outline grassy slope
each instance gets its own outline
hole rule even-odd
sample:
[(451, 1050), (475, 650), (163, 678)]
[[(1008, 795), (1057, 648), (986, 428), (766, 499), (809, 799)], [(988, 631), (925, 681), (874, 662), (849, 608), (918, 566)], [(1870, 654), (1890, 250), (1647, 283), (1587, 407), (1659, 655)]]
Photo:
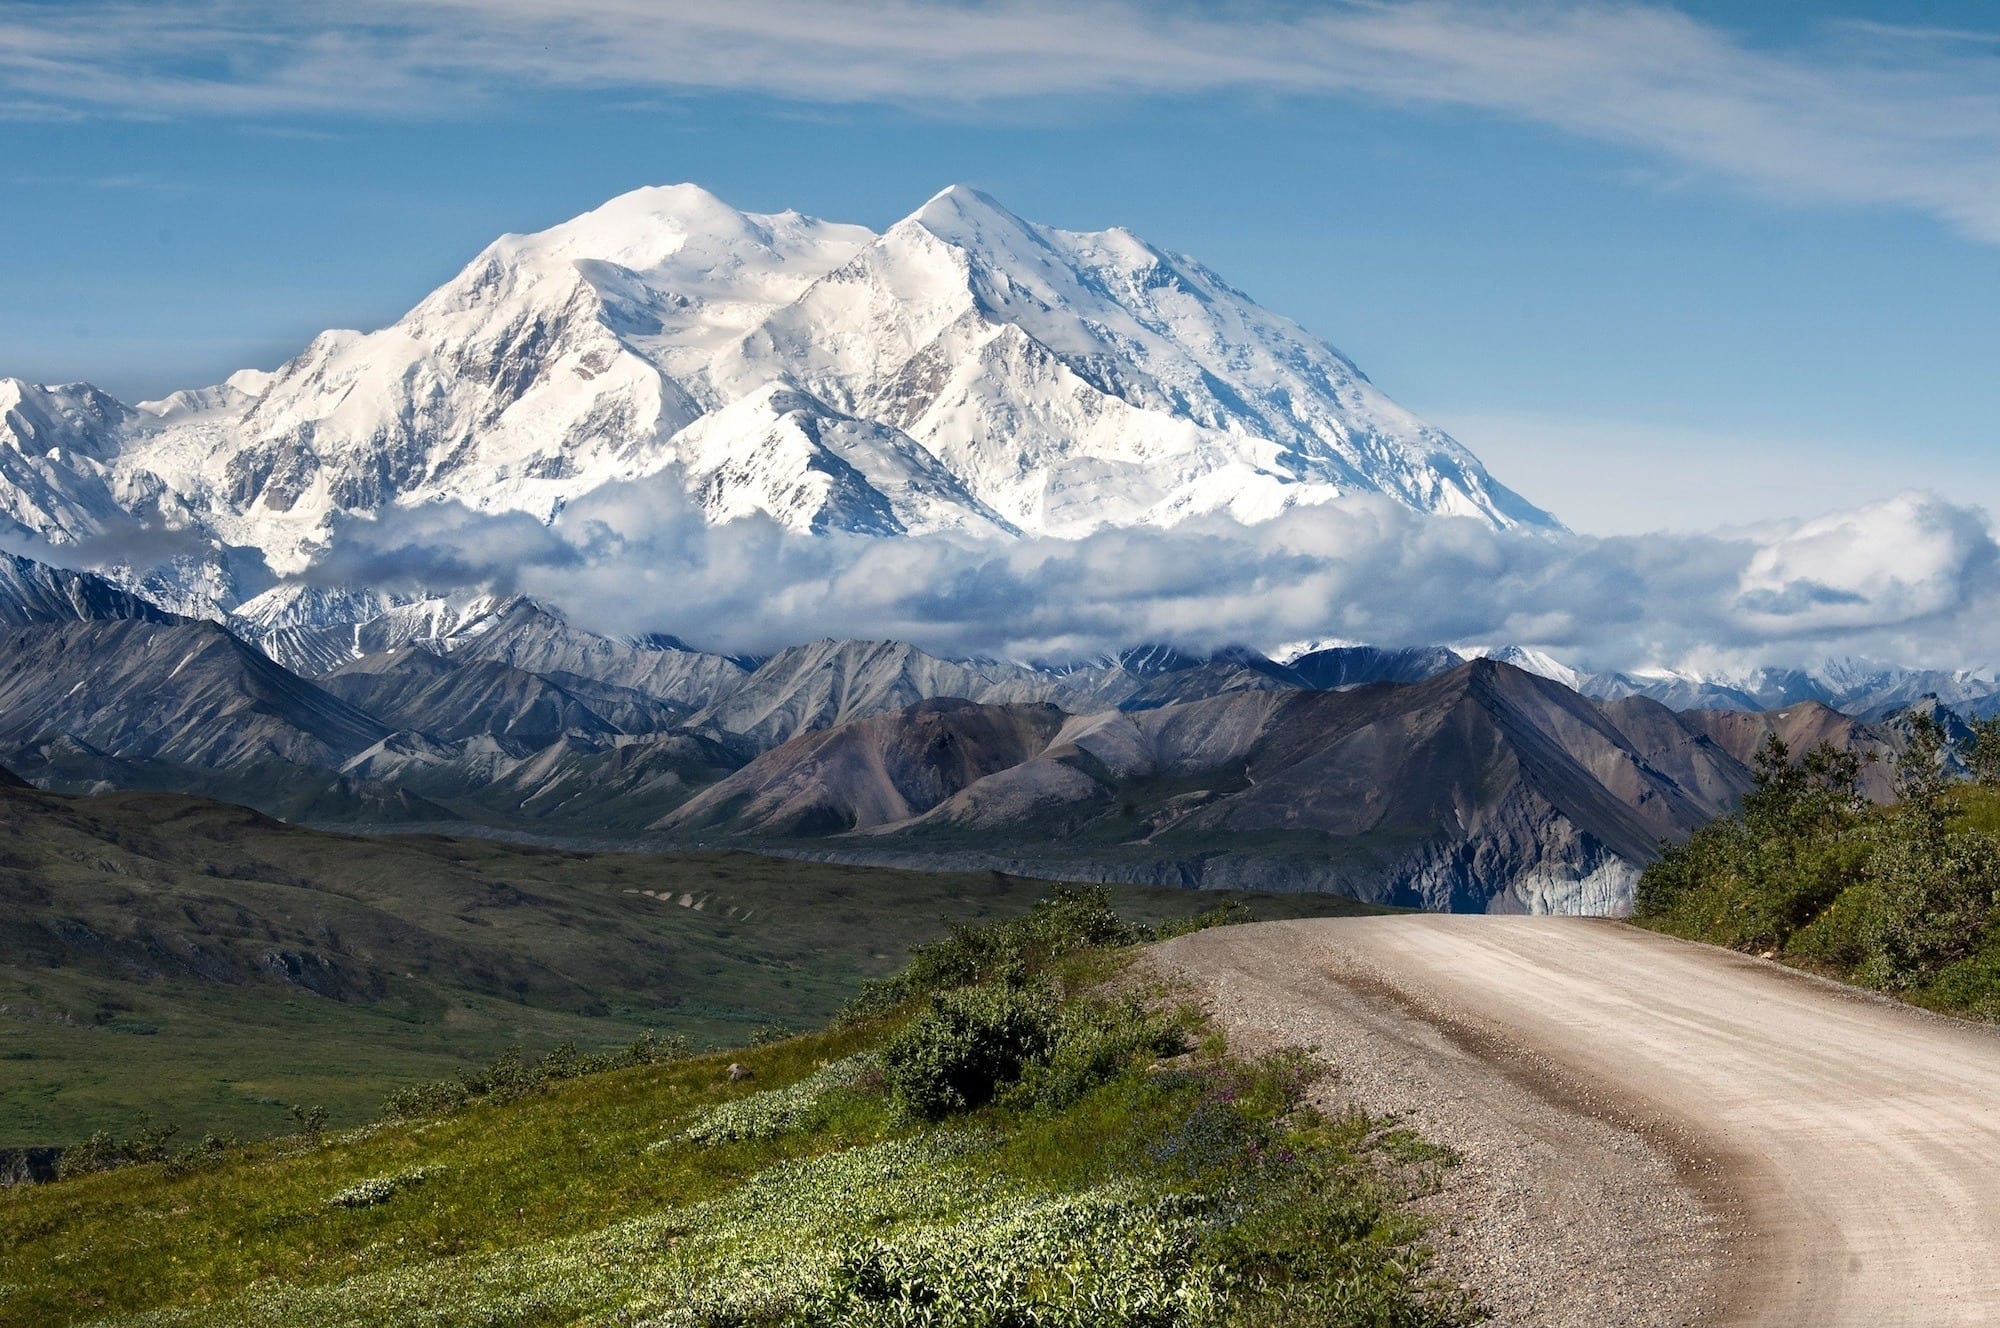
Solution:
[[(707, 1148), (674, 1137), (716, 1104), (798, 1081), (819, 1065), (881, 1042), (901, 1021), (886, 1022), (737, 1053), (757, 1077), (735, 1084), (723, 1073), (725, 1056), (590, 1076), (514, 1102), (477, 1105), (431, 1121), (390, 1123), (318, 1142), (298, 1137), (260, 1144), (177, 1178), (149, 1165), (0, 1194), (0, 1323), (341, 1325), (608, 1324), (671, 1311), (669, 1322), (794, 1322), (694, 1314), (810, 1275), (857, 1241), (921, 1255), (928, 1229), (945, 1231), (946, 1263), (995, 1254), (991, 1225), (1015, 1226), (994, 1268), (1053, 1297), (1048, 1323), (1304, 1323), (1422, 1327), (1463, 1322), (1455, 1295), (1423, 1292), (1417, 1225), (1398, 1211), (1396, 1197), (1442, 1158), (1413, 1139), (1362, 1120), (1328, 1121), (1287, 1111), (1288, 1074), (1230, 1063), (1212, 1038), (1184, 1071), (1157, 1074), (1140, 1055), (1080, 1099), (1048, 1106), (1006, 1103), (929, 1126), (909, 1124), (891, 1110), (879, 1087), (858, 1089), (820, 1109), (809, 1127)], [(1199, 1288), (1207, 1264), (1272, 1284), (1307, 1312), (1257, 1311), (1241, 1287), (1225, 1316), (1122, 1318), (1109, 1302), (1084, 1310), (1058, 1270), (1093, 1267), (1128, 1289)], [(423, 1174), (376, 1206), (345, 1208), (328, 1201), (361, 1180)], [(1196, 1196), (1207, 1218), (1159, 1227), (1148, 1206), (1170, 1195)], [(1064, 1203), (1084, 1203), (1086, 1221), (1064, 1225)], [(899, 1323), (960, 1322), (920, 1313)]]
[[(1816, 900), (1798, 916), (1783, 916), (1783, 909), (1742, 883), (1725, 877), (1711, 881), (1678, 899), (1666, 910), (1639, 913), (1632, 919), (1637, 925), (1688, 939), (1761, 954), (1818, 975), (1883, 989), (1882, 983), (1868, 981), (1864, 937), (1872, 914), (1880, 905), (1877, 887), (1865, 878)], [(2000, 911), (1996, 914), (1966, 955), (1912, 985), (1888, 988), (1886, 993), (1935, 1012), (2000, 1022)], [(2000, 789), (1961, 783), (1948, 790), (1953, 826), (2000, 840)], [(1828, 865), (1866, 861), (1894, 808), (1864, 812), (1848, 835), (1847, 853), (1826, 844)]]
[[(819, 1025), (868, 978), (896, 969), (910, 945), (940, 934), (944, 921), (967, 922), (1024, 911), (1047, 884), (984, 874), (932, 874), (810, 863), (724, 852), (653, 855), (546, 851), (478, 839), (349, 837), (288, 827), (225, 803), (148, 793), (72, 799), (0, 789), (0, 1145), (63, 1143), (100, 1128), (127, 1129), (143, 1109), (195, 1136), (206, 1130), (257, 1137), (290, 1127), (289, 1104), (326, 1105), (338, 1126), (367, 1117), (391, 1087), (487, 1060), (511, 1043), (537, 1051), (570, 1039), (586, 1050), (627, 1043), (642, 1029), (685, 1034), (698, 1045), (740, 1041), (759, 1024)], [(333, 998), (273, 976), (266, 956), (309, 953), (326, 961)], [(1121, 911), (1142, 922), (1186, 912), (1195, 906), (1184, 891), (1119, 891)], [(1260, 917), (1351, 912), (1360, 906), (1320, 895), (1258, 899)]]

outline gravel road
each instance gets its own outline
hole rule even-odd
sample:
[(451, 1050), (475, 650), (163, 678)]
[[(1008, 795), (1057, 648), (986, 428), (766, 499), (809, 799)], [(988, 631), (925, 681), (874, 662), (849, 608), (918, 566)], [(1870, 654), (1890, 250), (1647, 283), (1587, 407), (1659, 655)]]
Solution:
[(1403, 916), (1258, 924), (1200, 932), (1154, 948), (1160, 971), (1201, 989), (1224, 1026), (1247, 1043), (1318, 1045), (1337, 1068), (1327, 1094), (1377, 1112), (1406, 1110), (1416, 1126), (1465, 1157), (1435, 1205), (1442, 1271), (1478, 1287), (1497, 1324), (1541, 1328), (1712, 1323), (1782, 1326), (2000, 1324), (2000, 1033), (1934, 1017), (1770, 963), (1596, 919)]

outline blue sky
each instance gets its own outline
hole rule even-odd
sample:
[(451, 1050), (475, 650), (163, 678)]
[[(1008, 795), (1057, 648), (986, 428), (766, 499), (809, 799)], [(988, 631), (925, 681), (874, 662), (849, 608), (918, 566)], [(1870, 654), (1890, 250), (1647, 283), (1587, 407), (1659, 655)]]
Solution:
[(372, 327), (394, 318), (501, 231), (540, 228), (640, 184), (694, 179), (737, 205), (887, 225), (948, 181), (975, 183), (1031, 219), (1080, 228), (1121, 224), (1196, 257), (1348, 351), (1385, 389), (1470, 444), (1502, 478), (1583, 531), (1690, 529), (1846, 507), (1914, 484), (2000, 510), (2000, 16), (1982, 4), (1336, 4), (914, 3), (745, 0), (721, 8), (621, 0), (356, 0), (337, 22), (229, 0), (0, 2), (0, 238), (13, 263), (0, 291), (0, 374), (95, 382), (131, 400), (282, 360), (324, 326)]

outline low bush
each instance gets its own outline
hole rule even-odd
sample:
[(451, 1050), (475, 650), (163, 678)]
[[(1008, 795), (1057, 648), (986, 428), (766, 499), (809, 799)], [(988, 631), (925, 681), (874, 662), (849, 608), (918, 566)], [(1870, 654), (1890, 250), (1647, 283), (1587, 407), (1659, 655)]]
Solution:
[(691, 1055), (686, 1039), (677, 1035), (660, 1039), (648, 1031), (627, 1047), (592, 1055), (580, 1055), (573, 1043), (564, 1043), (533, 1063), (524, 1062), (519, 1051), (511, 1048), (486, 1066), (462, 1071), (450, 1078), (406, 1086), (391, 1093), (384, 1101), (383, 1116), (394, 1119), (442, 1114), (455, 1111), (476, 1100), (507, 1101), (566, 1080), (646, 1065), (668, 1064)]
[(1008, 976), (1020, 978), (1070, 954), (1127, 946), (1182, 935), (1212, 927), (1254, 921), (1248, 905), (1227, 898), (1212, 909), (1150, 928), (1122, 920), (1111, 905), (1109, 892), (1102, 886), (1061, 885), (1021, 917), (980, 925), (956, 925), (940, 940), (913, 947), (907, 967), (890, 978), (869, 981), (836, 1019), (836, 1026), (849, 1026), (885, 1016), (907, 1002), (937, 992)]
[(1153, 1010), (1129, 995), (1118, 999), (1080, 998), (1065, 1004), (1056, 1023), (1051, 1044), (1043, 1055), (1026, 1063), (1010, 1099), (1042, 1111), (1060, 1111), (1081, 1099), (1091, 1089), (1137, 1063), (1147, 1063), (1187, 1051), (1191, 1041), (1188, 1017), (1183, 1012)]
[(168, 1176), (185, 1175), (219, 1161), (232, 1150), (240, 1147), (242, 1140), (233, 1136), (218, 1136), (212, 1133), (204, 1135), (200, 1143), (173, 1150), (163, 1161), (163, 1173)]
[(168, 1143), (179, 1131), (178, 1126), (158, 1124), (143, 1116), (138, 1128), (131, 1136), (119, 1138), (106, 1131), (95, 1132), (82, 1144), (65, 1149), (58, 1161), (57, 1172), (59, 1180), (128, 1166), (167, 1161), (171, 1154)]
[(655, 1151), (675, 1141), (708, 1146), (735, 1142), (765, 1140), (813, 1126), (831, 1097), (883, 1081), (881, 1058), (871, 1052), (854, 1055), (822, 1067), (808, 1077), (788, 1086), (758, 1092), (711, 1108), (673, 1140), (654, 1145)]
[(326, 1206), (336, 1208), (365, 1208), (385, 1203), (398, 1193), (424, 1183), (435, 1174), (436, 1169), (421, 1167), (386, 1176), (370, 1177), (348, 1186), (327, 1199)]
[(1055, 1045), (1061, 1005), (1048, 985), (996, 982), (933, 994), (924, 1009), (882, 1046), (882, 1068), (897, 1105), (914, 1119), (929, 1120), (983, 1106), (1020, 1077), (1026, 1067), (1045, 1058)]
[(1224, 899), (1215, 908), (1181, 918), (1169, 919), (1158, 924), (1153, 930), (1153, 939), (1162, 941), (1216, 927), (1249, 923), (1257, 920), (1250, 906), (1240, 900)]

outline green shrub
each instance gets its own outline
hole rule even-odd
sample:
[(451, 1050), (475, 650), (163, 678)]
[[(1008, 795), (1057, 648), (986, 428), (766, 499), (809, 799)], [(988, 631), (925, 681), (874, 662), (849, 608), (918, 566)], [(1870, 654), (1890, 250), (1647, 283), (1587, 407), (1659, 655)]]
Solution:
[(1066, 1005), (1057, 1020), (1049, 1047), (1040, 1057), (1027, 1063), (1009, 1099), (1042, 1111), (1062, 1110), (1136, 1061), (1176, 1055), (1188, 1049), (1189, 1038), (1182, 1016), (1148, 1009), (1133, 997), (1120, 1000), (1078, 999)]
[(1867, 939), (1875, 912), (1880, 906), (1880, 890), (1873, 880), (1863, 880), (1843, 891), (1813, 920), (1794, 934), (1787, 947), (1787, 954), (1844, 971), (1852, 971), (1865, 961), (1869, 952)]
[(1105, 887), (1064, 884), (1020, 917), (979, 925), (955, 925), (942, 939), (911, 948), (909, 966), (891, 978), (868, 981), (836, 1018), (835, 1027), (850, 1026), (883, 1017), (909, 1001), (934, 993), (1010, 976), (1017, 980), (1043, 970), (1054, 960), (1084, 951), (1115, 948), (1182, 935), (1212, 927), (1254, 921), (1250, 908), (1239, 900), (1225, 899), (1210, 910), (1149, 928), (1123, 921), (1112, 907)]
[(460, 1071), (452, 1078), (413, 1084), (393, 1091), (384, 1101), (383, 1116), (393, 1119), (442, 1114), (457, 1110), (475, 1100), (507, 1101), (563, 1080), (641, 1066), (672, 1063), (691, 1055), (686, 1039), (678, 1035), (662, 1039), (648, 1031), (627, 1047), (592, 1055), (580, 1055), (573, 1043), (561, 1044), (532, 1065), (524, 1062), (518, 1049), (509, 1049), (484, 1067)]
[(138, 1130), (127, 1138), (118, 1138), (106, 1131), (95, 1131), (84, 1143), (64, 1150), (58, 1161), (57, 1177), (64, 1179), (128, 1166), (166, 1161), (171, 1156), (167, 1142), (180, 1131), (178, 1126), (156, 1124), (142, 1114)]
[(199, 1143), (172, 1150), (164, 1160), (163, 1173), (168, 1176), (178, 1176), (190, 1173), (219, 1160), (231, 1150), (241, 1146), (241, 1140), (234, 1136), (218, 1136), (211, 1133), (205, 1135)]
[(1864, 981), (1890, 989), (1905, 989), (1923, 984), (1974, 952), (1984, 937), (2000, 890), (2000, 843), (1976, 832), (1936, 830), (1926, 823), (1897, 822), (1902, 832), (1892, 834), (1872, 860), (1877, 902), (1859, 923), (1865, 956), (1856, 975)]
[(984, 1105), (1054, 1047), (1060, 1013), (1059, 1003), (1047, 985), (988, 984), (932, 994), (928, 1006), (883, 1045), (883, 1073), (898, 1105), (908, 1116), (924, 1121)]
[(1154, 930), (1154, 939), (1162, 941), (1216, 927), (1245, 924), (1256, 921), (1253, 911), (1245, 902), (1233, 899), (1224, 899), (1215, 908), (1190, 916), (1162, 921)]
[(2000, 785), (2000, 716), (1973, 717), (1970, 721), (1971, 732), (1962, 749), (1961, 755), (1976, 782), (1988, 787)]
[(1146, 930), (1123, 922), (1111, 907), (1109, 893), (1103, 887), (1062, 885), (1023, 916), (981, 925), (955, 925), (944, 938), (912, 948), (909, 966), (891, 978), (868, 982), (835, 1021), (847, 1026), (881, 1016), (914, 998), (1008, 975), (1020, 979), (1062, 956), (1086, 950), (1129, 945), (1150, 937)]
[(1739, 812), (1703, 826), (1682, 845), (1665, 847), (1660, 858), (1643, 872), (1635, 895), (1635, 915), (1642, 920), (1673, 923), (1672, 928), (1722, 944), (1757, 950), (1780, 949), (1864, 873), (1871, 844), (1855, 833), (1864, 822), (1857, 792), (1860, 760), (1823, 743), (1794, 764), (1785, 743), (1773, 733), (1754, 760), (1755, 781)]
[[(1986, 785), (1953, 784), (1944, 756), (1944, 736), (1933, 716), (1911, 716), (1911, 741), (1897, 761), (1898, 803), (1887, 809), (1864, 809), (1853, 795), (1860, 763), (1822, 744), (1795, 765), (1775, 735), (1756, 759), (1756, 782), (1738, 813), (1718, 819), (1663, 855), (1641, 877), (1634, 909), (1637, 920), (1678, 934), (1828, 965), (1855, 980), (1952, 1008), (2000, 1010), (2000, 966), (1988, 967), (1981, 958), (1995, 942), (2000, 896), (2000, 804)], [(1971, 756), (2000, 763), (2000, 723), (1979, 727)]]

